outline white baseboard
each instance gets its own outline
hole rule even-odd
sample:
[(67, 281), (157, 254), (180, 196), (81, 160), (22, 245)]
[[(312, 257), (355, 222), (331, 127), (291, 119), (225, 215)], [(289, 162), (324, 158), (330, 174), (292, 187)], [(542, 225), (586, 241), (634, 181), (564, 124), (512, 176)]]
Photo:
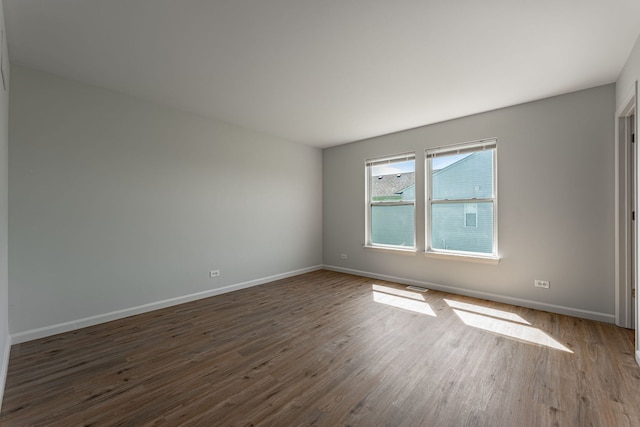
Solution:
[(410, 285), (451, 293), (474, 297), (499, 302), (550, 312), (609, 323), (615, 323), (615, 315), (552, 304), (489, 293), (433, 283), (410, 279), (356, 270), (328, 265), (323, 266), (328, 270), (393, 282)]
[(635, 359), (638, 365), (640, 365), (640, 350), (637, 350), (635, 353)]
[(11, 336), (7, 335), (7, 339), (5, 341), (5, 345), (1, 356), (0, 363), (1, 363), (0, 368), (0, 409), (2, 408), (2, 404), (4, 392), (8, 370), (9, 359), (11, 346)]
[(11, 344), (17, 344), (58, 334), (139, 314), (205, 298), (255, 286), (290, 277), (306, 273), (323, 269), (321, 265), (306, 268), (275, 275), (227, 286), (155, 302), (102, 314), (22, 332), (11, 334)]

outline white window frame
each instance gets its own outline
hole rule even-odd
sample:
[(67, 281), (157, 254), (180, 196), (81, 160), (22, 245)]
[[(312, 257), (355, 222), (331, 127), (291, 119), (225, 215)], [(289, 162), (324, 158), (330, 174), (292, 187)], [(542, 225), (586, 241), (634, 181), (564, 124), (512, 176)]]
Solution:
[[(487, 139), (433, 148), (425, 151), (426, 188), (427, 200), (425, 208), (426, 227), (425, 246), (425, 255), (441, 258), (459, 259), (464, 258), (472, 260), (499, 262), (498, 241), (498, 191), (497, 142), (496, 138)], [(493, 203), (493, 244), (491, 253), (484, 253), (433, 248), (431, 237), (432, 233), (432, 208), (433, 204), (456, 203), (477, 203)], [(478, 198), (433, 200), (432, 176), (433, 172), (432, 165), (432, 159), (441, 156), (469, 153), (486, 150), (493, 149), (493, 195), (489, 198)], [(465, 227), (466, 225), (466, 214), (465, 216)]]
[[(380, 250), (399, 251), (415, 253), (417, 241), (416, 230), (416, 203), (415, 196), (413, 201), (401, 200), (395, 201), (375, 202), (371, 200), (371, 191), (373, 179), (378, 179), (372, 173), (373, 166), (397, 163), (407, 161), (414, 161), (414, 175), (416, 170), (415, 165), (416, 158), (415, 153), (405, 153), (401, 154), (369, 159), (365, 160), (366, 188), (365, 196), (366, 200), (366, 213), (365, 217), (366, 229), (365, 248)], [(414, 219), (413, 230), (413, 246), (393, 245), (381, 244), (372, 242), (372, 210), (373, 206), (405, 206), (407, 205), (413, 206), (413, 215)]]

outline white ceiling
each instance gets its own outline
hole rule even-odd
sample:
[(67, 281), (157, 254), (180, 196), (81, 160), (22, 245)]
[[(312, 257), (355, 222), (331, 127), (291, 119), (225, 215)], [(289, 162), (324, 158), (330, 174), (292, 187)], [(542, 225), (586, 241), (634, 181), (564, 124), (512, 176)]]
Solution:
[(600, 85), (615, 82), (640, 32), (640, 0), (208, 0), (4, 0), (9, 50), (12, 62), (201, 114), (316, 147), (326, 147)]

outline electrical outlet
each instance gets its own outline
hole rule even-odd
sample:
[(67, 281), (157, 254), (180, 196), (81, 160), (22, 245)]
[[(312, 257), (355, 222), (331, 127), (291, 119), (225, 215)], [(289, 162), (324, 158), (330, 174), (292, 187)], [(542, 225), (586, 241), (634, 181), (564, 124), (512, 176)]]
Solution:
[(209, 276), (210, 278), (214, 278), (220, 276), (220, 270), (213, 270), (209, 272)]
[(344, 260), (348, 259), (348, 258), (347, 254), (343, 253), (340, 256), (340, 258)]
[(550, 287), (550, 283), (549, 281), (541, 280), (534, 280), (534, 286), (536, 287), (548, 289)]

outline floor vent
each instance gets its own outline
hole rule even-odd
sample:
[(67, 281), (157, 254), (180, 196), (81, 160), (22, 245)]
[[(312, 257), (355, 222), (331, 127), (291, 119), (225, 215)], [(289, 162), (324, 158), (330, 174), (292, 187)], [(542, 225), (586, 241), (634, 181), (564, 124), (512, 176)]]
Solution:
[(411, 286), (407, 286), (407, 289), (415, 291), (423, 292), (427, 292), (428, 290), (428, 289), (416, 286), (410, 285)]

